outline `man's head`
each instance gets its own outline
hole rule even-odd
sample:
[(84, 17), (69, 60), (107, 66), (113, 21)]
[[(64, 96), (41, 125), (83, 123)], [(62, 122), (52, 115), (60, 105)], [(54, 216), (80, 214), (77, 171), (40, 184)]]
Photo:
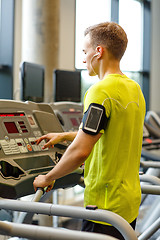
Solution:
[(112, 55), (115, 59), (120, 60), (124, 54), (125, 51), (127, 46), (128, 41), (127, 36), (125, 32), (121, 26), (116, 23), (112, 22), (104, 22), (106, 23), (101, 23), (87, 28), (84, 33), (85, 36), (89, 35), (93, 49), (96, 49), (97, 46), (100, 45), (106, 48)]

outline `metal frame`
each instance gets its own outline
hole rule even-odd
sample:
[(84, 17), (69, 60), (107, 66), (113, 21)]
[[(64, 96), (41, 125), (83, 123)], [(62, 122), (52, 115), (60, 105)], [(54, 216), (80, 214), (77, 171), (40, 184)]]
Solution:
[(118, 23), (119, 21), (119, 0), (110, 0), (111, 2), (111, 21)]
[(151, 7), (151, 3), (148, 1), (143, 1), (143, 54), (143, 60), (142, 71), (142, 75), (143, 81), (142, 79), (143, 84), (142, 85), (142, 89), (146, 102), (146, 108), (148, 111), (149, 107), (149, 95), (150, 77), (150, 58), (151, 40), (151, 10), (150, 12)]
[[(160, 208), (160, 201), (159, 203), (160, 195), (160, 173), (159, 160), (159, 156), (156, 157), (154, 154), (149, 154), (151, 158), (148, 158), (152, 160), (153, 161), (146, 161), (146, 165), (144, 162), (145, 167), (149, 162), (147, 171), (145, 175), (140, 175), (141, 187), (142, 193), (144, 193), (142, 196), (141, 206), (147, 196), (151, 194), (158, 195), (154, 200), (154, 201), (147, 211), (143, 217), (143, 221), (140, 223), (139, 227), (139, 231), (141, 234), (138, 238), (138, 240), (148, 240), (160, 227), (160, 220), (159, 216)], [(154, 185), (148, 185), (148, 183), (149, 183)], [(148, 155), (147, 150), (146, 153)]]
[(102, 221), (108, 223), (112, 225), (119, 230), (119, 232), (123, 235), (126, 240), (137, 240), (136, 234), (128, 222), (118, 215), (112, 212), (105, 210), (95, 209), (97, 210), (89, 210), (82, 207), (78, 207), (59, 205), (55, 205), (46, 203), (34, 202), (15, 200), (3, 199), (1, 200), (0, 201), (0, 208), (5, 209), (9, 209), (14, 211), (27, 212), (33, 213), (42, 214), (53, 216), (53, 215), (60, 216), (91, 220), (98, 221)]

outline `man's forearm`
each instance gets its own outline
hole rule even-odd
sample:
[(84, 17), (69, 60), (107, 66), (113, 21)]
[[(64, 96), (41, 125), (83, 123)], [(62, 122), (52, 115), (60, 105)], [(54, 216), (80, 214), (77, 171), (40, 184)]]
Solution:
[(48, 182), (50, 182), (57, 179), (69, 174), (70, 173), (76, 169), (86, 160), (87, 156), (85, 155), (72, 145), (66, 150), (66, 151), (59, 162), (50, 172), (46, 174), (46, 178)]
[[(71, 140), (71, 138), (74, 138), (74, 140), (67, 149), (59, 162), (50, 172), (45, 175), (40, 175), (34, 179), (34, 188), (41, 187), (45, 187), (51, 185), (52, 182), (57, 179), (67, 175), (72, 172), (80, 166), (87, 158), (91, 152), (95, 143), (96, 143), (101, 136), (101, 134), (98, 134), (94, 136), (85, 133), (81, 130), (79, 130), (78, 133), (71, 133), (66, 135), (65, 140)], [(61, 140), (63, 140), (62, 137)]]
[(62, 134), (63, 141), (66, 141), (64, 140), (69, 141), (73, 141), (77, 134), (77, 132), (65, 132), (60, 134)]

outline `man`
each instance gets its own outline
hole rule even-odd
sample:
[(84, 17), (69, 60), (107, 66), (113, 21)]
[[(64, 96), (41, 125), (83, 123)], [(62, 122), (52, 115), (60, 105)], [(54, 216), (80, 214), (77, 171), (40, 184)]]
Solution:
[[(145, 113), (145, 103), (143, 95), (138, 84), (123, 74), (120, 69), (120, 61), (126, 49), (128, 40), (125, 32), (119, 25), (113, 22), (106, 22), (87, 28), (85, 32), (84, 46), (83, 51), (85, 55), (84, 61), (90, 76), (98, 75), (100, 81), (92, 86), (86, 93), (84, 100), (84, 113), (83, 120), (78, 133), (65, 133), (57, 134), (51, 133), (44, 136), (37, 140), (37, 144), (43, 139), (47, 139), (48, 142), (44, 145), (44, 148), (51, 146), (63, 140), (74, 140), (68, 148), (59, 162), (50, 172), (45, 175), (41, 175), (34, 179), (34, 188), (48, 186), (48, 192), (53, 186), (53, 181), (69, 173), (79, 167), (85, 160), (85, 165), (84, 180), (85, 184), (84, 201), (84, 206), (91, 205), (95, 205), (100, 209), (104, 209), (109, 210), (118, 214), (128, 221), (134, 228), (139, 209), (141, 194), (139, 175), (139, 169), (141, 153), (143, 132), (143, 125)], [(124, 239), (116, 229), (104, 223), (97, 223), (84, 220), (82, 230), (86, 231), (101, 232), (116, 237), (120, 239)]]

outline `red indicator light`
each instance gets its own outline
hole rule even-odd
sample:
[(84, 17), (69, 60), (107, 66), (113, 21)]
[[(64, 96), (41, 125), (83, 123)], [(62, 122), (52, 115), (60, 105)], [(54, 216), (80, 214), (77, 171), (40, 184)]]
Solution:
[(144, 139), (147, 141), (145, 142), (152, 143), (152, 140), (148, 138)]
[(18, 113), (0, 113), (0, 117), (11, 117), (22, 116), (20, 117), (25, 116), (25, 113), (21, 112), (20, 113), (16, 112)]

